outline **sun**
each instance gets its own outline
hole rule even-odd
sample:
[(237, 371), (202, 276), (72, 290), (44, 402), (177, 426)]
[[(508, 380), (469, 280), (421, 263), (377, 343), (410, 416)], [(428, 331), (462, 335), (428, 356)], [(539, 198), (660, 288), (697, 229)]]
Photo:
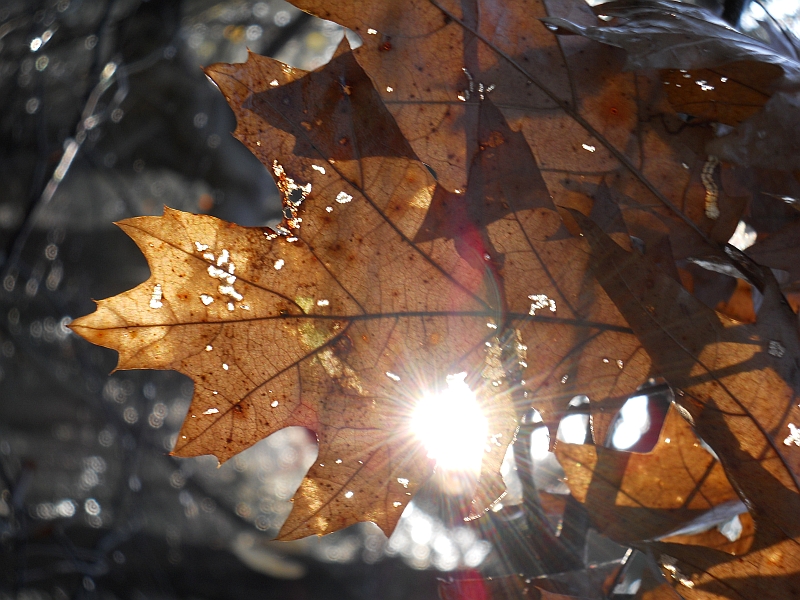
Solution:
[(465, 382), (466, 372), (446, 376), (447, 388), (438, 393), (423, 396), (416, 405), (411, 420), (411, 430), (428, 451), (428, 456), (436, 461), (437, 468), (446, 471), (479, 472), (488, 437), (488, 422), (480, 407), (475, 394)]

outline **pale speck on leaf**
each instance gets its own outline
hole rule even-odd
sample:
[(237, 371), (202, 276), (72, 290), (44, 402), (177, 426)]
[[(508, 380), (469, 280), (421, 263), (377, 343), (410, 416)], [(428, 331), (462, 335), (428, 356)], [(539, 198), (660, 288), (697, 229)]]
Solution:
[(158, 309), (162, 308), (163, 304), (162, 299), (162, 288), (160, 284), (155, 284), (149, 304), (151, 309)]
[(800, 446), (800, 431), (793, 423), (789, 423), (788, 427), (790, 431), (789, 435), (785, 438), (783, 442), (786, 446), (790, 446), (793, 444), (796, 446)]
[(542, 294), (537, 294), (533, 295), (529, 295), (528, 299), (532, 301), (529, 311), (529, 315), (535, 316), (537, 310), (547, 308), (552, 312), (556, 312), (556, 304), (555, 300), (551, 299), (546, 295)]

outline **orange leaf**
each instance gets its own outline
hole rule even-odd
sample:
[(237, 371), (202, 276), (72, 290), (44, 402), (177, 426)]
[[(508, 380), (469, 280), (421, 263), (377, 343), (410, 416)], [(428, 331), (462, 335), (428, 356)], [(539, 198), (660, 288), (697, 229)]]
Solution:
[(651, 452), (644, 454), (633, 453), (597, 446), (557, 442), (555, 453), (567, 475), (566, 482), (575, 498), (585, 504), (598, 530), (621, 543), (655, 538), (663, 535), (719, 504), (738, 498), (726, 477), (721, 465), (700, 443), (689, 424), (674, 407), (670, 407), (657, 443)]

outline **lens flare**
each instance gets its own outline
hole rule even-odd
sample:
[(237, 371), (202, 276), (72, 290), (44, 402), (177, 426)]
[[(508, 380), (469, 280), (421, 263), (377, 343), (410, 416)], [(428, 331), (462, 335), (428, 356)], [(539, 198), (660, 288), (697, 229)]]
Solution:
[(424, 396), (415, 407), (411, 422), (412, 431), (428, 451), (428, 456), (436, 461), (438, 468), (448, 471), (466, 471), (479, 472), (488, 434), (488, 423), (473, 392), (465, 382), (466, 372), (447, 376), (447, 388), (438, 394)]

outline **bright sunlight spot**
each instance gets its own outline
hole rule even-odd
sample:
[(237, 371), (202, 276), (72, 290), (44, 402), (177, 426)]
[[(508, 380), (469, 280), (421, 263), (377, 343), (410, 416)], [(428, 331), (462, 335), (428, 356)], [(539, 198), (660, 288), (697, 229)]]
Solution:
[(534, 429), (531, 434), (531, 455), (534, 460), (539, 461), (545, 460), (549, 454), (549, 448), (550, 440), (548, 428), (545, 425)]
[(412, 430), (428, 451), (428, 456), (436, 461), (438, 468), (450, 471), (470, 471), (479, 472), (488, 434), (488, 423), (479, 406), (475, 394), (465, 382), (466, 372), (447, 376), (447, 388), (437, 395), (427, 395), (420, 400), (414, 411), (411, 424)]
[(633, 446), (649, 428), (650, 424), (649, 414), (647, 409), (648, 405), (648, 396), (636, 396), (628, 399), (621, 409), (619, 415), (612, 437), (612, 444), (614, 448), (621, 450), (625, 450)]
[(578, 444), (585, 444), (589, 422), (589, 415), (585, 414), (568, 414), (562, 418), (557, 431), (557, 438), (565, 443)]

